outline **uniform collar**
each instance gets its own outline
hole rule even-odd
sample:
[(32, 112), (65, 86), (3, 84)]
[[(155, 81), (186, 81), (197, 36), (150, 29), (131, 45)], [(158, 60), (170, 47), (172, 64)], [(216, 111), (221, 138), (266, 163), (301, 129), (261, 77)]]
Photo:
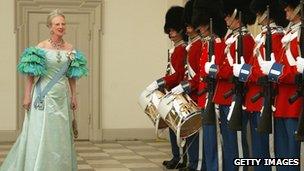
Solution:
[(182, 40), (179, 41), (175, 43), (174, 42), (174, 47), (177, 47), (181, 45), (185, 45), (185, 42)]
[(207, 42), (212, 38), (210, 36), (206, 36), (202, 38), (202, 41)]
[(189, 40), (188, 44), (191, 44), (201, 39), (202, 38), (198, 35), (195, 36), (191, 38), (189, 36)]

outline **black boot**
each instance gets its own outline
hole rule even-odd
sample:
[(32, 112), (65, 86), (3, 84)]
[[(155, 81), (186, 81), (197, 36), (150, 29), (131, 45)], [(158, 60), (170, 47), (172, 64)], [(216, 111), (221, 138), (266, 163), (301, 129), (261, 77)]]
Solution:
[(168, 169), (176, 169), (185, 168), (186, 166), (186, 164), (184, 163), (178, 163), (180, 162), (175, 160), (171, 160), (166, 163), (167, 164), (166, 167)]

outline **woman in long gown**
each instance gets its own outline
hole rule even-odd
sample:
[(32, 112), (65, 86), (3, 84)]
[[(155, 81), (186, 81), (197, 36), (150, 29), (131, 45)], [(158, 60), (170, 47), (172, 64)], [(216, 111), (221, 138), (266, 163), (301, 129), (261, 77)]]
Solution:
[[(3, 163), (0, 167), (0, 171), (73, 171), (77, 170), (77, 160), (74, 146), (72, 128), (72, 120), (73, 118), (71, 110), (77, 110), (76, 87), (76, 80), (82, 76), (87, 74), (86, 59), (81, 52), (73, 49), (72, 45), (62, 40), (66, 30), (65, 17), (58, 9), (49, 14), (47, 21), (47, 25), (50, 30), (50, 39), (41, 42), (35, 47), (31, 47), (26, 49), (21, 56), (17, 67), (19, 72), (26, 75), (23, 107), (27, 110), (24, 121), (22, 131)], [(47, 84), (49, 87), (46, 91), (45, 96), (42, 94)], [(52, 86), (48, 85), (51, 80), (54, 82)], [(59, 72), (62, 72), (60, 77)], [(57, 82), (55, 77), (58, 77)]]

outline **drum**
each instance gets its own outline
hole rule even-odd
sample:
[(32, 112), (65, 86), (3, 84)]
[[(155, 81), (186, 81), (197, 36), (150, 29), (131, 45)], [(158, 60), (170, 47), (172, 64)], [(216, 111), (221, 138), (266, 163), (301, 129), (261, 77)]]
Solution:
[[(161, 116), (170, 128), (175, 132), (178, 139), (180, 138), (184, 139), (196, 133), (201, 127), (201, 118), (200, 111), (197, 106), (195, 102), (186, 94), (182, 93), (183, 94), (173, 94), (169, 92), (162, 98), (158, 106), (158, 110)], [(181, 143), (183, 142), (178, 142)]]
[(158, 103), (159, 105), (160, 100), (164, 95), (161, 91), (157, 90), (152, 91), (144, 90), (141, 94), (139, 98), (139, 103), (141, 107), (153, 123), (156, 129), (156, 134), (158, 129), (163, 129), (168, 127), (168, 126), (160, 116), (158, 111), (157, 109)]

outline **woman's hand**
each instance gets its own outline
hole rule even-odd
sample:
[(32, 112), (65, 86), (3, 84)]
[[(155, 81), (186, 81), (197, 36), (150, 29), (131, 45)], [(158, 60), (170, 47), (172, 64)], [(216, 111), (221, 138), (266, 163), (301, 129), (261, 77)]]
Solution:
[(23, 108), (28, 111), (30, 110), (32, 100), (31, 96), (24, 96), (23, 103)]
[(76, 96), (72, 96), (71, 98), (71, 102), (70, 106), (73, 111), (75, 111), (78, 107), (77, 99)]

